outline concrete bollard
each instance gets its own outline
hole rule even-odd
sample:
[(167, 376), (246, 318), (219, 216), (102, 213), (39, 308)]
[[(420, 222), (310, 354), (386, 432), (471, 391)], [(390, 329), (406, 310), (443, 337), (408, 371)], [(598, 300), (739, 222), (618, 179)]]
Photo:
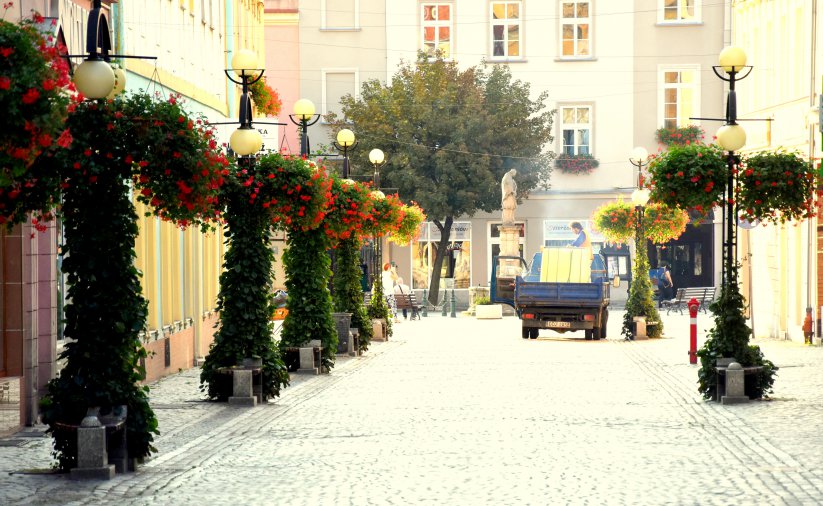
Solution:
[(427, 317), (428, 315), (427, 309), (428, 303), (428, 290), (424, 288), (422, 298), (422, 303), (421, 316), (423, 317)]
[(749, 398), (745, 394), (745, 372), (740, 364), (736, 362), (732, 362), (727, 368), (725, 372), (725, 395), (721, 397), (721, 404), (732, 404), (749, 403)]

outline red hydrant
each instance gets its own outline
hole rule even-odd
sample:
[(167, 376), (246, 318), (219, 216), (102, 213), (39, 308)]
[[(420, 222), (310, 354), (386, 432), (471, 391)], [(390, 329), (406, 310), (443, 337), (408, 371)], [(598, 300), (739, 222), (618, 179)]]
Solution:
[(688, 307), (690, 316), (690, 341), (689, 360), (690, 364), (697, 364), (697, 316), (700, 303), (696, 298), (692, 298), (688, 303)]

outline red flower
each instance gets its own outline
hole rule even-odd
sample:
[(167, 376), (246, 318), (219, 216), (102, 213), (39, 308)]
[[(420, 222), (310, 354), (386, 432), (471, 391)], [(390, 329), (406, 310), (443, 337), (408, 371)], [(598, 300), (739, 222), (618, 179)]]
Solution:
[(41, 94), (35, 88), (31, 88), (23, 95), (22, 100), (23, 104), (27, 105), (32, 104), (37, 101)]
[(2, 76), (4, 77), (0, 77), (0, 89), (6, 90), (10, 89), (10, 80), (8, 77)]
[(73, 142), (73, 138), (69, 130), (70, 129), (65, 129), (60, 135), (57, 140), (57, 145), (63, 148), (68, 148), (71, 144)]
[(1, 48), (0, 49), (0, 53), (3, 57), (7, 58), (12, 54), (14, 53), (14, 48), (10, 47), (3, 47)]

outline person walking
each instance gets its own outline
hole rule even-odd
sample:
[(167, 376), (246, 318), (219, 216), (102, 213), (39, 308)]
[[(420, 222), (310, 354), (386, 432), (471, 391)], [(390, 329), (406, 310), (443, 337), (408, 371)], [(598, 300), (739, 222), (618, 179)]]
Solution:
[(658, 307), (662, 307), (662, 301), (673, 299), (675, 294), (672, 280), (670, 272), (670, 266), (667, 264), (663, 264), (660, 272), (658, 276), (658, 288), (659, 296)]
[(397, 276), (392, 267), (390, 261), (383, 264), (383, 270), (381, 274), (381, 279), (383, 287), (383, 293), (386, 301), (391, 311), (392, 317), (395, 322), (399, 321), (397, 317), (397, 310), (396, 301), (394, 295), (394, 286)]

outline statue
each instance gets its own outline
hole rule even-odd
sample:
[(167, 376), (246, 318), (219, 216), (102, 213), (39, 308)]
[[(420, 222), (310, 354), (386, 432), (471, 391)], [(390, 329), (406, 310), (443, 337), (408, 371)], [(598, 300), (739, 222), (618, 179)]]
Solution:
[(512, 169), (503, 176), (501, 183), (502, 197), (502, 217), (503, 225), (514, 225), (515, 216), (514, 216), (517, 205), (516, 195), (517, 189), (517, 184), (513, 178), (517, 173), (515, 169)]

